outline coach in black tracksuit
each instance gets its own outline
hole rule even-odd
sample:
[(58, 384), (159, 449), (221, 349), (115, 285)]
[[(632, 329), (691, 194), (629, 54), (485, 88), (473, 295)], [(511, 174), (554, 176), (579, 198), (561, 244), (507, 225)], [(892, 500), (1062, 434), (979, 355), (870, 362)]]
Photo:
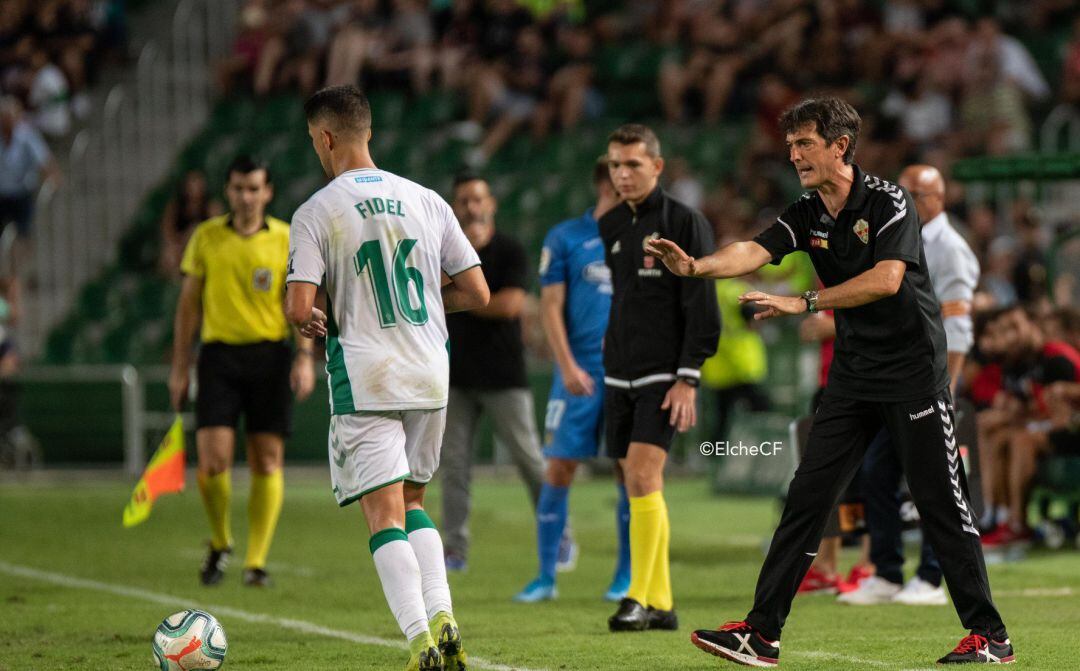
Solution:
[(669, 197), (657, 183), (664, 166), (658, 139), (648, 127), (628, 123), (610, 135), (607, 154), (610, 175), (622, 201), (597, 222), (612, 276), (613, 298), (604, 344), (605, 392), (604, 411), (607, 450), (621, 466), (629, 500), (631, 572), (629, 588), (616, 613), (608, 619), (611, 631), (674, 630), (678, 628), (670, 581), (668, 512), (663, 496), (663, 468), (675, 430), (685, 431), (695, 424), (695, 404), (701, 364), (716, 351), (720, 325), (714, 284), (676, 276), (645, 251), (645, 242), (662, 237), (673, 239), (704, 256), (714, 250), (712, 229), (701, 213)]
[(773, 226), (751, 241), (735, 243), (706, 258), (694, 260), (667, 240), (648, 245), (675, 273), (701, 277), (737, 277), (797, 250), (808, 252), (826, 289), (786, 298), (752, 291), (739, 299), (765, 308), (758, 319), (833, 308), (838, 336), (826, 391), (816, 414), (803, 459), (790, 485), (786, 506), (757, 583), (754, 606), (745, 620), (693, 633), (692, 642), (706, 651), (744, 663), (771, 666), (778, 660), (780, 634), (799, 584), (815, 556), (829, 513), (859, 466), (870, 440), (884, 426), (900, 455), (923, 528), (938, 556), (959, 617), (971, 634), (939, 662), (1012, 661), (1013, 652), (1002, 621), (992, 601), (978, 533), (955, 440), (944, 334), (939, 308), (927, 272), (913, 198), (904, 189), (867, 174), (851, 163), (860, 123), (856, 110), (838, 99), (807, 100), (786, 111), (780, 122), (802, 186), (813, 189), (785, 210)]

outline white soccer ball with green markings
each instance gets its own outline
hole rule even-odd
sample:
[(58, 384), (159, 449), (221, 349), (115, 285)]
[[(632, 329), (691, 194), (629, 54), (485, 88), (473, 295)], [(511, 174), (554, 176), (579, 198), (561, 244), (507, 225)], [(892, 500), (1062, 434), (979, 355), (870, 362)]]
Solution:
[(227, 640), (223, 629), (215, 617), (204, 611), (191, 609), (175, 613), (165, 618), (158, 627), (153, 639), (153, 651), (155, 662), (161, 671), (186, 671), (218, 669), (223, 663), (227, 649)]

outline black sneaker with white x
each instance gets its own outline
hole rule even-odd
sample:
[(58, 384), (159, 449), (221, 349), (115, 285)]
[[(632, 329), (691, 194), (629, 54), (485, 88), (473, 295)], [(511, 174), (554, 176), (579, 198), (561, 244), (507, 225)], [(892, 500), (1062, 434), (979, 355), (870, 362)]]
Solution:
[(971, 632), (971, 634), (963, 638), (952, 652), (938, 660), (939, 664), (985, 663), (990, 664), (1008, 664), (1015, 662), (1015, 655), (1010, 641), (1007, 637), (1002, 641), (997, 641), (992, 638)]
[(744, 665), (762, 667), (774, 667), (778, 665), (779, 657), (779, 641), (769, 641), (744, 621), (726, 623), (716, 630), (698, 630), (692, 633), (691, 640), (695, 646), (713, 655)]

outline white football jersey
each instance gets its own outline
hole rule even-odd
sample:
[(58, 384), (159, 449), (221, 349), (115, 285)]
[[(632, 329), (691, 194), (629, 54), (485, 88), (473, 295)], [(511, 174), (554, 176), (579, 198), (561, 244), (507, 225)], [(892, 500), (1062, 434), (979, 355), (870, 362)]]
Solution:
[(290, 234), (290, 257), (286, 281), (325, 285), (328, 297), (327, 369), (333, 415), (376, 410), (436, 409), (446, 407), (449, 384), (448, 335), (441, 293), (441, 270), (452, 276), (480, 264), (479, 258), (463, 233), (449, 205), (433, 191), (394, 174), (376, 169), (360, 169), (344, 172), (312, 196), (293, 215)]

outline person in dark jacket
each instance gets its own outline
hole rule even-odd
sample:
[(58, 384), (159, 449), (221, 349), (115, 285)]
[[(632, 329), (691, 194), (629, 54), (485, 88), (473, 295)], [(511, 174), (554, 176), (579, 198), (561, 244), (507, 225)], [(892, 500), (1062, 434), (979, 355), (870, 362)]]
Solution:
[(714, 285), (676, 276), (645, 251), (646, 242), (660, 238), (679, 240), (679, 245), (705, 256), (714, 251), (713, 233), (703, 214), (667, 195), (657, 183), (664, 166), (656, 133), (644, 126), (631, 124), (620, 127), (609, 138), (607, 157), (612, 180), (623, 202), (600, 219), (599, 227), (613, 284), (613, 300), (604, 344), (606, 441), (610, 453), (622, 467), (630, 503), (631, 577), (629, 591), (608, 623), (611, 631), (674, 630), (678, 628), (670, 583), (668, 514), (662, 491), (664, 463), (675, 431), (685, 432), (696, 423), (695, 401), (702, 363), (715, 352), (721, 326)]

